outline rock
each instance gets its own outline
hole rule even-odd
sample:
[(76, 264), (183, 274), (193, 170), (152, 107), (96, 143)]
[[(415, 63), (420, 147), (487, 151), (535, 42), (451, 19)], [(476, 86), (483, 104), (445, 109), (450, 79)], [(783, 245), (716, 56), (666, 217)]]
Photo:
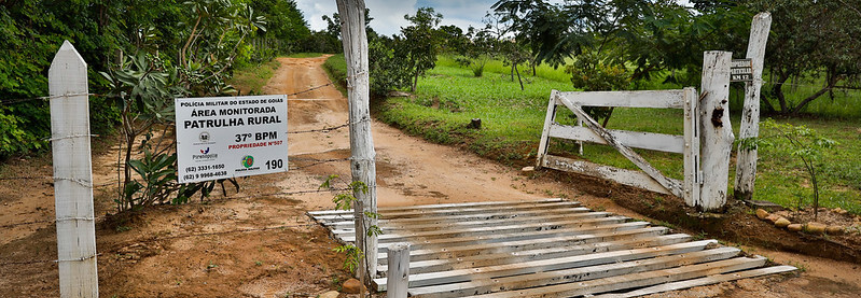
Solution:
[(753, 208), (762, 209), (769, 212), (781, 211), (786, 209), (781, 206), (772, 202), (759, 200), (743, 200), (744, 203), (749, 206)]
[(844, 233), (844, 228), (840, 226), (828, 226), (826, 229), (826, 233), (829, 235), (840, 235)]
[(769, 212), (763, 209), (757, 209), (756, 211), (756, 215), (759, 219), (764, 220), (769, 216)]
[(835, 213), (843, 215), (848, 213), (848, 211), (838, 207), (838, 208), (833, 209), (833, 213), (834, 211)]
[(813, 222), (809, 222), (806, 226), (804, 230), (808, 233), (815, 234), (821, 234), (825, 232), (826, 227), (824, 224)]
[(323, 298), (337, 298), (340, 294), (339, 292), (335, 291), (330, 291), (319, 295), (316, 297)]
[(776, 226), (781, 228), (789, 226), (791, 223), (789, 220), (783, 217), (780, 217), (774, 224)]
[(776, 214), (769, 214), (766, 218), (766, 220), (772, 223), (776, 223), (775, 222), (782, 217)]
[(532, 166), (530, 166), (522, 168), (521, 172), (532, 172), (536, 169)]
[(361, 282), (355, 279), (350, 279), (346, 281), (345, 281), (342, 286), (342, 292), (349, 294), (359, 294), (364, 287), (361, 283)]
[(787, 226), (787, 230), (795, 232), (802, 231), (803, 227), (801, 224), (791, 224)]

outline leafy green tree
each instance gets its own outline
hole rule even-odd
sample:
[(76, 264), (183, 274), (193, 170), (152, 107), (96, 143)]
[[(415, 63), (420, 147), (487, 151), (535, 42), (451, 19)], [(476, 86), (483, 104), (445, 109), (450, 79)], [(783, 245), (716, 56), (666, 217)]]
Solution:
[(403, 17), (413, 25), (401, 29), (405, 46), (397, 48), (398, 52), (395, 54), (406, 58), (405, 59), (413, 81), (410, 91), (415, 92), (419, 76), (423, 75), (426, 71), (434, 68), (437, 57), (436, 49), (438, 43), (436, 29), (443, 17), (441, 13), (436, 13), (433, 8), (427, 7), (423, 7), (418, 9), (414, 16), (406, 15)]
[[(786, 123), (778, 123), (770, 119), (761, 123), (761, 127), (769, 129), (775, 133), (769, 138), (757, 140), (755, 143), (766, 145), (773, 145), (767, 139), (771, 139), (777, 142), (782, 142), (790, 149), (790, 156), (800, 159), (803, 163), (804, 168), (810, 176), (813, 187), (813, 197), (814, 219), (818, 219), (819, 199), (819, 183), (817, 170), (822, 164), (823, 150), (831, 148), (839, 143), (834, 141), (820, 136), (813, 130), (805, 126), (796, 126)], [(804, 200), (802, 196), (797, 203), (800, 210), (803, 206)]]
[[(861, 22), (858, 9), (861, 5), (860, 0), (826, 0), (818, 1), (780, 0), (774, 1), (754, 0), (749, 2), (750, 9), (757, 11), (768, 11), (772, 13), (773, 23), (767, 49), (765, 65), (775, 83), (766, 94), (771, 99), (763, 101), (768, 109), (786, 114), (802, 112), (809, 103), (832, 91), (839, 82), (856, 81), (861, 73)], [(823, 82), (820, 89), (797, 102), (793, 102), (784, 95), (784, 88), (788, 81), (794, 78), (793, 83), (799, 83), (798, 79), (807, 78)]]

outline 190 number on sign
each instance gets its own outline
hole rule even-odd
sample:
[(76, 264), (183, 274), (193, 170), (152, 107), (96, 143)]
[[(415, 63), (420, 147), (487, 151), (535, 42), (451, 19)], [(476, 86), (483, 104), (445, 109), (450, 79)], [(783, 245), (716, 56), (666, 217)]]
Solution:
[(283, 159), (279, 159), (275, 160), (270, 160), (266, 162), (266, 165), (268, 170), (277, 169), (283, 168)]

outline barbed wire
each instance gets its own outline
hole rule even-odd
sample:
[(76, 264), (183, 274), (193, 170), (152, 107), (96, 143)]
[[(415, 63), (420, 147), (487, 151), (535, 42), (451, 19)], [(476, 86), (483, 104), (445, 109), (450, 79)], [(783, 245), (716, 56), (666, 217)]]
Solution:
[[(802, 84), (788, 83), (783, 83), (779, 85), (785, 86), (798, 87), (803, 87), (824, 88), (828, 88), (827, 86), (817, 85)], [(832, 86), (834, 87), (830, 87), (830, 89), (840, 89), (857, 90), (861, 90), (861, 87), (849, 86)], [(763, 84), (766, 85), (777, 85), (780, 83), (764, 81)]]
[(0, 104), (4, 105), (8, 105), (37, 100), (49, 100), (57, 98), (61, 98), (79, 96), (87, 95), (88, 96), (102, 96), (99, 94), (89, 93), (87, 94), (67, 94), (51, 96), (34, 97), (30, 98), (6, 99), (0, 99)]
[(320, 129), (316, 129), (300, 131), (288, 131), (287, 134), (298, 134), (302, 133), (323, 132), (327, 132), (344, 128), (350, 126), (349, 122), (342, 125), (340, 125), (332, 127), (328, 127)]
[[(316, 166), (323, 164), (334, 162), (344, 161), (348, 161), (351, 159), (349, 158), (338, 158), (334, 159), (327, 159), (323, 160), (315, 159), (299, 159), (302, 161), (314, 161), (315, 163), (308, 165), (297, 167), (290, 168), (290, 170), (299, 170)], [(293, 158), (294, 161), (298, 158)]]
[(46, 220), (44, 221), (36, 221), (19, 223), (3, 225), (0, 225), (0, 228), (12, 228), (20, 226), (30, 225), (41, 224), (52, 224), (56, 222), (52, 220)]
[[(261, 227), (259, 228), (248, 228), (204, 233), (180, 235), (165, 237), (155, 237), (147, 239), (140, 239), (127, 242), (107, 251), (107, 253), (114, 253), (132, 245), (146, 243), (196, 237), (200, 237), (238, 233), (252, 232), (274, 230), (279, 230), (291, 228), (311, 227), (319, 225), (315, 223), (308, 223), (306, 224), (282, 225)], [(102, 252), (91, 256), (73, 259), (63, 260), (58, 259), (46, 260), (38, 260), (18, 262), (14, 262), (0, 263), (0, 266), (20, 266), (40, 264), (44, 264), (48, 263), (53, 264), (61, 262), (78, 261), (84, 261), (101, 255), (106, 252)]]
[(286, 95), (290, 96), (296, 96), (296, 95), (308, 92), (329, 86), (334, 86), (334, 83), (330, 82), (326, 84), (313, 87), (302, 91), (296, 92), (289, 94)]

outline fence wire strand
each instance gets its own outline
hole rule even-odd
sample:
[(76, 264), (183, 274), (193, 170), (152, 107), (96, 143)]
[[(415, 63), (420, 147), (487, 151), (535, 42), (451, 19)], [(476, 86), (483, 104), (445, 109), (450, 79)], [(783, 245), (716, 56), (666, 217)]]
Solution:
[[(155, 237), (147, 239), (142, 239), (130, 241), (120, 245), (116, 248), (108, 250), (108, 253), (115, 253), (125, 248), (135, 244), (148, 243), (196, 237), (200, 237), (239, 233), (275, 230), (284, 230), (282, 229), (309, 227), (317, 226), (319, 224), (313, 223), (309, 223), (307, 224), (281, 225), (275, 226), (269, 226), (257, 228), (247, 228), (213, 232), (181, 235), (165, 237)], [(36, 260), (31, 261), (17, 262), (0, 263), (0, 266), (22, 266), (40, 264), (55, 264), (60, 262), (83, 261), (94, 258), (103, 254), (104, 252), (82, 258), (68, 259)]]

